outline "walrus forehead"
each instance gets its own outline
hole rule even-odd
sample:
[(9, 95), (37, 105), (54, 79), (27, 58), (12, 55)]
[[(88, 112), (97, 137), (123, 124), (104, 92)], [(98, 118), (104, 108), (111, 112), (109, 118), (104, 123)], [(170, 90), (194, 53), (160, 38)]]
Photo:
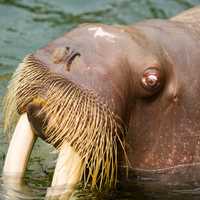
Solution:
[(98, 55), (104, 57), (109, 54), (114, 53), (112, 54), (116, 54), (120, 51), (123, 51), (126, 46), (131, 43), (130, 42), (131, 38), (128, 33), (127, 33), (123, 27), (115, 27), (107, 25), (91, 24), (87, 25), (83, 25), (68, 32), (63, 36), (57, 39), (50, 43), (46, 46), (40, 49), (36, 52), (36, 54), (41, 55), (41, 54), (48, 55), (50, 58), (57, 48), (70, 48), (74, 51), (78, 51), (81, 55), (86, 55), (86, 57), (90, 57), (96, 55)]
[(66, 34), (64, 35), (70, 37), (79, 38), (90, 39), (94, 41), (94, 43), (99, 42), (106, 43), (110, 45), (117, 43), (124, 40), (127, 36), (127, 34), (125, 30), (125, 27), (121, 26), (114, 26), (102, 24), (84, 24), (79, 27), (73, 30)]

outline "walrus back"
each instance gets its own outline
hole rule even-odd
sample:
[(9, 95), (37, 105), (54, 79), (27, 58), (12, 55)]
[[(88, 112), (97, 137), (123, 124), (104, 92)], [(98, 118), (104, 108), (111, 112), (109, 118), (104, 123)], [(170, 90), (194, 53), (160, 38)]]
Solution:
[(181, 13), (175, 16), (170, 19), (172, 21), (182, 22), (189, 25), (191, 28), (192, 29), (199, 34), (200, 34), (200, 6), (195, 6), (197, 7), (192, 8)]

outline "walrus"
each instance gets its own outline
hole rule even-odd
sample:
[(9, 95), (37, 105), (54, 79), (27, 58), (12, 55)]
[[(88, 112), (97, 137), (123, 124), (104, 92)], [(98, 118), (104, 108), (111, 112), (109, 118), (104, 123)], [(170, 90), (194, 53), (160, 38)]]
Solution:
[(85, 183), (98, 188), (115, 186), (121, 172), (127, 176), (131, 174), (140, 177), (156, 178), (161, 184), (177, 184), (200, 180), (200, 100), (200, 7), (198, 6), (169, 19), (150, 19), (127, 26), (123, 25), (85, 24), (81, 25), (33, 53), (26, 56), (12, 77), (5, 100), (5, 130), (12, 130), (13, 124), (19, 119), (9, 147), (2, 175), (17, 175), (21, 180), (27, 166), (28, 159), (35, 141), (39, 137), (51, 144), (60, 151), (53, 179), (52, 186), (58, 187), (68, 184), (76, 184), (81, 180)]

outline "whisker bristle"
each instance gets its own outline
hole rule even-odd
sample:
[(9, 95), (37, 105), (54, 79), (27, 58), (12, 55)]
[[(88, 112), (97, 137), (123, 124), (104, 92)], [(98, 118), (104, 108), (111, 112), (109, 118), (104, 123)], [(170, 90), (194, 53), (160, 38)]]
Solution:
[(83, 163), (82, 173), (85, 186), (91, 181), (92, 187), (112, 186), (116, 184), (117, 178), (117, 168), (118, 163), (117, 159), (118, 155), (117, 153), (118, 145), (120, 145), (125, 155), (125, 149), (123, 141), (125, 130), (121, 119), (111, 111), (107, 103), (103, 101), (100, 97), (90, 90), (83, 89), (62, 77), (51, 72), (38, 60), (32, 55), (28, 55), (17, 69), (10, 83), (7, 94), (4, 100), (4, 109), (5, 121), (4, 119), (5, 130), (9, 131), (19, 115), (26, 111), (26, 106), (35, 99), (40, 97), (45, 99), (45, 103), (40, 112), (45, 114), (44, 122), (45, 126), (44, 132), (46, 141), (54, 145), (57, 149), (61, 149), (63, 145), (67, 144), (71, 145), (80, 156)]

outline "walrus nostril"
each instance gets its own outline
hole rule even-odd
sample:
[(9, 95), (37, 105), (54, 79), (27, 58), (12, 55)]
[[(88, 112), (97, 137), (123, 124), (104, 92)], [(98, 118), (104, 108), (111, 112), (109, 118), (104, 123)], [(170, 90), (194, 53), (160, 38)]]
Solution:
[(80, 57), (80, 53), (73, 50), (71, 50), (71, 48), (67, 46), (68, 47), (60, 47), (55, 49), (53, 53), (52, 58), (53, 62), (56, 64), (64, 63), (64, 66), (67, 71), (70, 71), (72, 63), (76, 57)]
[(74, 61), (76, 57), (80, 57), (80, 53), (72, 51), (72, 52), (67, 59), (66, 68), (67, 71), (70, 71), (72, 62)]

